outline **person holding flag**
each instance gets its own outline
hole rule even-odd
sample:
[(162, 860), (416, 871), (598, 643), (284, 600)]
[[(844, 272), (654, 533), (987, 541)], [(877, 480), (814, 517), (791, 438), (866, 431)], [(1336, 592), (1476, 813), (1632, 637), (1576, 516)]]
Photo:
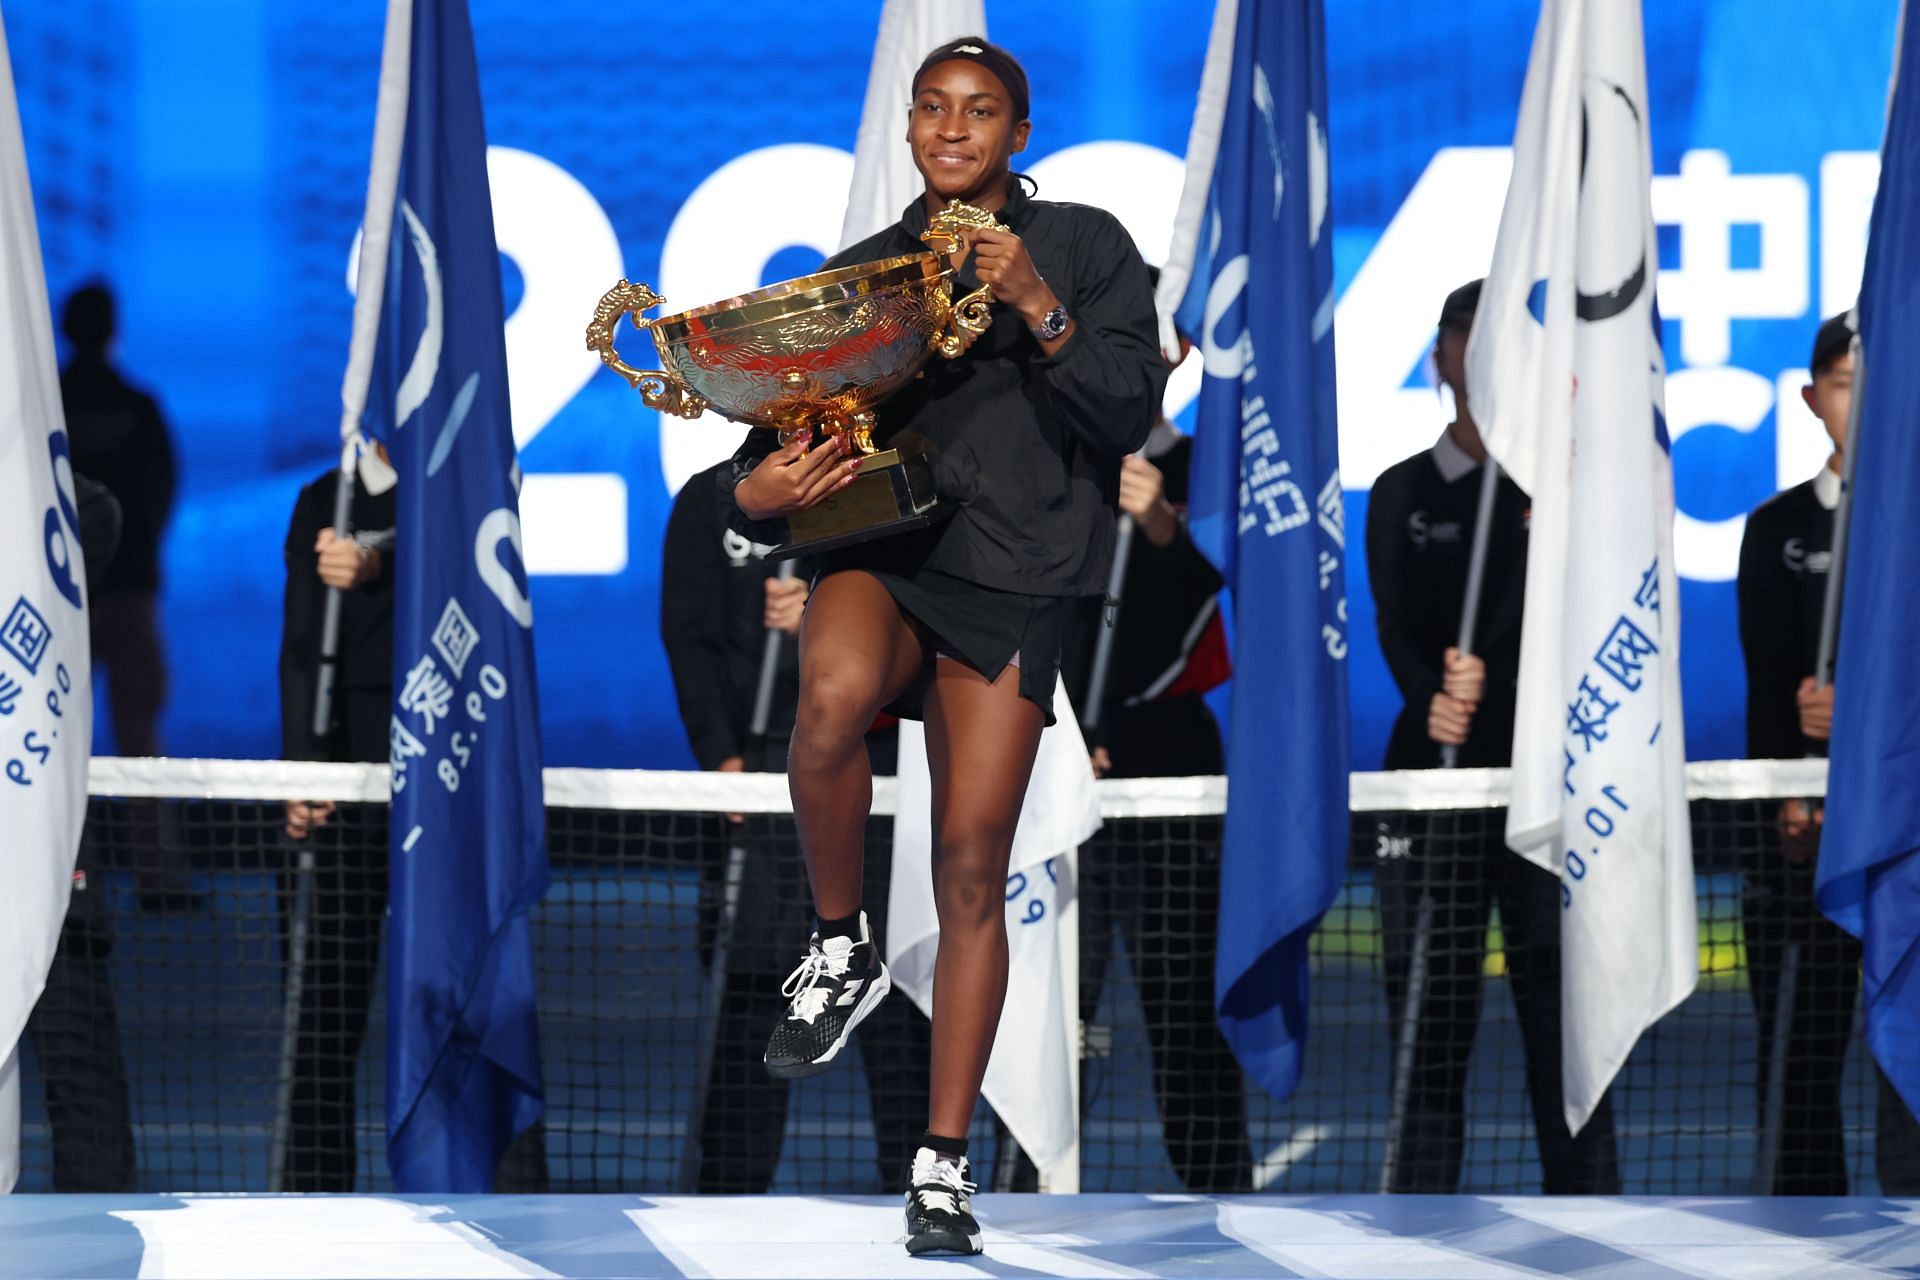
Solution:
[(1828, 801), (1815, 875), (1816, 898), (1825, 916), (1861, 942), (1866, 1038), (1882, 1077), (1877, 1156), (1882, 1195), (1920, 1196), (1920, 950), (1920, 772), (1915, 769), (1920, 710), (1920, 597), (1912, 588), (1920, 572), (1920, 517), (1911, 496), (1920, 474), (1920, 371), (1912, 357), (1920, 345), (1920, 88), (1910, 70), (1920, 54), (1920, 4), (1902, 4), (1885, 138), (1857, 311), (1858, 342), (1853, 349), (1851, 417), (1843, 441), (1845, 480), (1834, 522), (1834, 562), (1824, 614), (1822, 655), (1833, 657), (1833, 670), (1814, 670), (1815, 685), (1832, 686)]
[[(836, 255), (829, 267), (918, 252), (930, 215), (956, 198), (993, 213), (1000, 225), (968, 234), (956, 287), (993, 286), (993, 325), (962, 360), (938, 367), (879, 409), (879, 441), (909, 429), (926, 435), (943, 457), (939, 487), (958, 510), (943, 523), (828, 554), (814, 582), (801, 632), (801, 694), (787, 769), (819, 927), (786, 989), (792, 1001), (770, 1037), (765, 1062), (776, 1075), (811, 1075), (829, 1066), (890, 985), (860, 903), (864, 830), (873, 793), (863, 734), (882, 709), (925, 723), (930, 772), (934, 891), (939, 923), (929, 1128), (909, 1173), (907, 1250), (912, 1253), (979, 1253), (982, 1239), (968, 1199), (966, 1138), (1006, 996), (1009, 948), (1003, 899), (1016, 828), (1044, 726), (1051, 723), (1068, 601), (1104, 590), (1112, 551), (1120, 459), (1145, 441), (1165, 384), (1146, 266), (1118, 220), (1099, 209), (1039, 201), (1010, 166), (1030, 136), (1028, 79), (1015, 57), (978, 36), (934, 49), (914, 75), (906, 136), (925, 188), (895, 224)], [(839, 441), (780, 443), (769, 429), (753, 429), (736, 457), (733, 494), (744, 522), (775, 541), (765, 524), (818, 504), (858, 469)]]
[(1188, 489), (1188, 526), (1193, 541), (1218, 568), (1232, 599), (1234, 672), (1226, 750), (1229, 797), (1223, 832), (1214, 998), (1222, 1033), (1241, 1066), (1277, 1099), (1289, 1098), (1302, 1076), (1307, 1033), (1309, 938), (1343, 884), (1349, 840), (1344, 499), (1338, 471), (1334, 386), (1334, 282), (1328, 197), (1325, 25), (1321, 0), (1218, 0), (1188, 149), (1187, 170), (1172, 246), (1157, 289), (1167, 358), (1178, 355), (1180, 333), (1194, 334), (1204, 363)]
[[(1862, 951), (1856, 938), (1818, 913), (1814, 899), (1814, 864), (1825, 814), (1818, 801), (1782, 800), (1771, 831), (1742, 877), (1742, 917), (1752, 999), (1759, 1024), (1759, 1099), (1762, 1130), (1773, 1124), (1771, 1193), (1782, 1195), (1846, 1195), (1849, 1186), (1841, 1096), (1844, 1061), (1853, 1030)], [(1749, 516), (1743, 536), (1738, 576), (1741, 642), (1746, 665), (1748, 755), (1756, 760), (1826, 756), (1831, 735), (1835, 686), (1817, 674), (1855, 372), (1853, 320), (1843, 313), (1825, 320), (1815, 335), (1804, 398), (1833, 443), (1833, 453), (1816, 476), (1765, 501)], [(1920, 1183), (1920, 1129), (1881, 1071), (1878, 1151), (1883, 1194)], [(1771, 1114), (1769, 1095), (1777, 1092), (1778, 1114)]]
[[(492, 223), (485, 136), (472, 34), (464, 0), (390, 0), (349, 359), (342, 390), (343, 498), (349, 497), (363, 427), (383, 445), (396, 474), (392, 555), (393, 695), (386, 728), (390, 782), (387, 1117), (389, 1165), (402, 1192), (490, 1192), (503, 1152), (544, 1113), (527, 912), (545, 892), (548, 876), (532, 625), (518, 516), (519, 469), (509, 415), (501, 271)], [(336, 535), (344, 535), (348, 502), (336, 504)]]
[[(1620, 1186), (1610, 1106), (1606, 1102), (1577, 1137), (1568, 1133), (1561, 1097), (1559, 886), (1552, 875), (1507, 853), (1501, 814), (1423, 815), (1382, 841), (1374, 876), (1397, 1074), (1383, 1187), (1394, 1192), (1450, 1194), (1457, 1190), (1464, 1151), (1467, 1075), (1479, 1018), (1489, 912), (1497, 901), (1507, 973), (1518, 1018), (1544, 1191), (1548, 1194), (1617, 1194)], [(1433, 359), (1440, 382), (1452, 392), (1455, 416), (1434, 446), (1389, 468), (1376, 480), (1368, 503), (1366, 544), (1383, 654), (1406, 700), (1391, 735), (1383, 767), (1390, 770), (1440, 768), (1449, 745), (1466, 767), (1503, 767), (1511, 756), (1529, 514), (1527, 497), (1506, 475), (1497, 476), (1486, 539), (1476, 538), (1486, 458), (1465, 384), (1465, 349), (1484, 283), (1476, 279), (1450, 292), (1440, 310)], [(1474, 547), (1479, 547), (1485, 584), (1477, 602), (1472, 655), (1458, 649)]]
[(1467, 347), (1467, 380), (1475, 420), (1488, 452), (1532, 500), (1507, 827), (1508, 846), (1560, 878), (1563, 1097), (1567, 1130), (1580, 1135), (1600, 1112), (1612, 1082), (1645, 1029), (1687, 997), (1697, 980), (1696, 918), (1679, 676), (1679, 598), (1673, 550), (1674, 496), (1655, 279), (1658, 257), (1652, 210), (1647, 81), (1639, 0), (1544, 0), (1536, 30), (1514, 139), (1514, 167), (1491, 264)]

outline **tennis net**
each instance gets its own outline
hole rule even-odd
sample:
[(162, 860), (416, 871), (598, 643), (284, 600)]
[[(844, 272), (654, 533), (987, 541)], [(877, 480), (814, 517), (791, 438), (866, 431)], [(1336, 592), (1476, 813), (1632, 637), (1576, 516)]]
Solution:
[[(1082, 1103), (1079, 1185), (1084, 1191), (1283, 1190), (1288, 1192), (1609, 1190), (1668, 1195), (1818, 1189), (1805, 1180), (1838, 1176), (1870, 1195), (1876, 1076), (1857, 1032), (1857, 951), (1812, 907), (1811, 864), (1779, 831), (1783, 805), (1818, 805), (1824, 762), (1736, 762), (1689, 767), (1702, 955), (1699, 990), (1644, 1037), (1612, 1092), (1609, 1123), (1538, 1139), (1528, 1081), (1550, 1074), (1557, 1036), (1557, 882), (1500, 848), (1504, 772), (1354, 774), (1349, 877), (1313, 941), (1313, 1022), (1304, 1080), (1285, 1104), (1246, 1081), (1219, 1039), (1211, 1009), (1223, 779), (1102, 781), (1103, 828), (1078, 856)], [(385, 769), (376, 766), (173, 760), (97, 760), (77, 893), (47, 992), (26, 1037), (23, 1190), (377, 1190), (389, 1187), (384, 1158)], [(788, 1085), (767, 1079), (758, 1059), (810, 921), (784, 777), (550, 769), (546, 797), (554, 884), (533, 920), (548, 1106), (545, 1123), (508, 1152), (499, 1184), (509, 1190), (891, 1193), (926, 1119), (928, 1027), (906, 999), (889, 998), (832, 1072)], [(975, 1170), (988, 1186), (1030, 1187), (1034, 1174), (984, 1105), (974, 1124)], [(894, 791), (881, 779), (868, 832), (867, 903), (884, 925)], [(326, 807), (328, 820), (303, 840), (288, 837), (289, 801)]]

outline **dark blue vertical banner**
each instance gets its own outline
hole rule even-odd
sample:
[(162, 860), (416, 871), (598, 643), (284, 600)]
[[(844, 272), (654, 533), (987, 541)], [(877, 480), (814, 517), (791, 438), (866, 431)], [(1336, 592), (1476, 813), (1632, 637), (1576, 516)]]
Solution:
[(1828, 800), (1817, 871), (1818, 899), (1827, 915), (1862, 941), (1867, 1042), (1911, 1111), (1920, 1115), (1920, 763), (1920, 596), (1912, 589), (1920, 574), (1920, 507), (1913, 499), (1920, 477), (1920, 211), (1920, 13), (1920, 3), (1907, 3), (1894, 56), (1903, 73), (1890, 111), (1857, 316), (1864, 373), (1858, 374), (1852, 493), (1845, 570), (1845, 593), (1836, 660)]
[(1244, 1067), (1272, 1093), (1285, 1098), (1299, 1080), (1307, 1027), (1309, 936), (1342, 884), (1348, 840), (1345, 548), (1334, 395), (1332, 223), (1329, 218), (1324, 27), (1321, 0), (1239, 0), (1224, 121), (1191, 287), (1180, 308), (1181, 329), (1198, 337), (1206, 372), (1197, 413), (1189, 511), (1193, 537), (1220, 567), (1232, 591), (1235, 649), (1216, 996), (1223, 1032)]
[(519, 472), (509, 414), (501, 273), (491, 213), (481, 100), (466, 0), (413, 0), (409, 99), (379, 349), (367, 414), (398, 470), (394, 703), (390, 728), (392, 791), (387, 1106), (390, 1166), (399, 1191), (488, 1192), (504, 1147), (544, 1112), (527, 912), (547, 886), (538, 706), (529, 602), (517, 506)]

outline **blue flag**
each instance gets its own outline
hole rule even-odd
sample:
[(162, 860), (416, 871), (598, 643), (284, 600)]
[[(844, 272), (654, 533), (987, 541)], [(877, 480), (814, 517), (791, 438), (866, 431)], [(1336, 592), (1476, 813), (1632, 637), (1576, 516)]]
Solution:
[[(1920, 481), (1920, 219), (1920, 86), (1910, 74), (1893, 94), (1857, 315), (1863, 370), (1855, 373), (1861, 399), (1855, 407), (1853, 484), (1835, 677), (1828, 799), (1817, 873), (1817, 898), (1826, 915), (1862, 940), (1867, 1036), (1872, 1052), (1911, 1110), (1920, 1115), (1920, 593), (1920, 509), (1913, 496)], [(1920, 5), (1908, 4), (1895, 61), (1920, 56)]]
[(385, 441), (398, 474), (395, 567), (394, 702), (389, 730), (392, 776), (387, 1104), (389, 1159), (396, 1187), (403, 1192), (489, 1192), (503, 1148), (544, 1112), (527, 910), (542, 897), (548, 878), (531, 613), (516, 504), (519, 474), (508, 406), (501, 269), (491, 215), (485, 138), (472, 35), (465, 0), (413, 0), (402, 145), (367, 427)]
[[(1232, 593), (1235, 660), (1228, 745), (1229, 801), (1225, 823), (1216, 994), (1223, 1033), (1245, 1069), (1276, 1097), (1290, 1095), (1300, 1076), (1307, 1023), (1309, 938), (1343, 883), (1349, 834), (1347, 793), (1348, 727), (1343, 502), (1337, 459), (1323, 12), (1320, 0), (1225, 0), (1216, 16), (1182, 213), (1200, 215), (1197, 192), (1207, 192), (1201, 223), (1176, 232), (1175, 261), (1192, 245), (1193, 275), (1176, 311), (1179, 329), (1196, 338), (1205, 362), (1189, 491), (1189, 521), (1194, 539), (1220, 568)], [(1210, 173), (1201, 168), (1215, 129), (1218, 137)]]

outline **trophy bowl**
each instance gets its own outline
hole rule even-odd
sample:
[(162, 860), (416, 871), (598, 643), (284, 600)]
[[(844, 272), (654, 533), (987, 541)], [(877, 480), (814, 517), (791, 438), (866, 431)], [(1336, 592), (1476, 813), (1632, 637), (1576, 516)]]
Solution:
[[(989, 325), (990, 290), (984, 286), (954, 302), (951, 286), (963, 228), (995, 225), (990, 213), (956, 203), (934, 215), (924, 236), (931, 250), (802, 276), (718, 302), (651, 319), (641, 313), (666, 304), (648, 285), (621, 280), (600, 299), (587, 330), (586, 345), (639, 391), (646, 406), (692, 420), (710, 409), (733, 421), (775, 429), (784, 444), (799, 435), (847, 433), (862, 459), (860, 476), (821, 506), (788, 519), (792, 542), (779, 550), (786, 555), (825, 549), (930, 522), (935, 506), (931, 466), (923, 448), (875, 452), (872, 408), (912, 380), (934, 354), (956, 360)], [(614, 346), (615, 330), (623, 315), (653, 337), (661, 369), (637, 369), (620, 358)]]

